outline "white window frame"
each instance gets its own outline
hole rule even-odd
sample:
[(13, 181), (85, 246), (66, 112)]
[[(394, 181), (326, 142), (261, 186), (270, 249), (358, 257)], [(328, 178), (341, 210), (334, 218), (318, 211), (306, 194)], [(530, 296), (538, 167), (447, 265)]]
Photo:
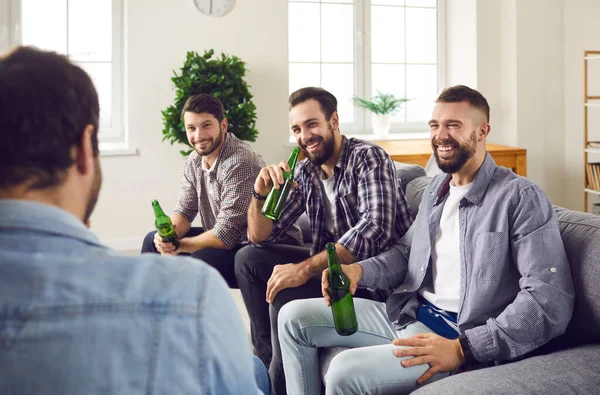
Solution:
[[(354, 62), (355, 76), (355, 95), (369, 99), (372, 95), (371, 72), (371, 32), (370, 28), (371, 14), (371, 0), (354, 0), (354, 7), (355, 57)], [(446, 0), (437, 0), (437, 49), (438, 81), (437, 88), (439, 93), (446, 85)], [(354, 122), (350, 123), (341, 123), (340, 128), (344, 134), (359, 135), (369, 135), (373, 133), (371, 129), (371, 113), (364, 109), (355, 107)], [(425, 133), (429, 135), (429, 128), (425, 119), (423, 122), (393, 122), (391, 126), (390, 137), (396, 136), (400, 138), (404, 135), (419, 133)], [(288, 4), (294, 2), (294, 0), (288, 0)], [(332, 1), (327, 4), (337, 4)], [(288, 64), (298, 62), (292, 62), (288, 60)], [(340, 1), (339, 4), (347, 4)]]
[[(112, 79), (111, 88), (112, 95), (111, 100), (111, 128), (100, 128), (98, 136), (101, 148), (106, 147), (124, 149), (127, 144), (127, 135), (125, 125), (125, 116), (124, 61), (124, 0), (112, 0), (112, 58), (111, 63), (112, 67), (111, 74)], [(21, 0), (0, 0), (0, 52), (5, 52), (11, 48), (20, 45), (22, 41), (21, 10)], [(70, 7), (67, 1), (67, 13)]]

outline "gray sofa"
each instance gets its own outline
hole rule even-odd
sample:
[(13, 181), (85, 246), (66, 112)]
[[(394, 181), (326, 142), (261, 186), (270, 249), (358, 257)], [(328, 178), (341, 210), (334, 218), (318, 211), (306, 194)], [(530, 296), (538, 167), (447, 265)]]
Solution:
[[(419, 395), (445, 394), (600, 394), (600, 216), (555, 207), (563, 240), (571, 267), (576, 292), (575, 311), (565, 334), (559, 337), (522, 359), (488, 368), (457, 374), (424, 386), (412, 393)], [(431, 178), (425, 175), (425, 170), (418, 166), (397, 164), (397, 168), (408, 203), (415, 216), (423, 192)], [(329, 348), (320, 350), (321, 373), (324, 375), (332, 358), (345, 348)]]

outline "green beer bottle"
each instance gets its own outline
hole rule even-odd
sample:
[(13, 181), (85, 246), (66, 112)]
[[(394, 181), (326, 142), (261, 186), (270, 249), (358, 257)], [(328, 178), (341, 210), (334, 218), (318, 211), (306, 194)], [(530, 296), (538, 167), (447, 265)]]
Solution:
[(350, 282), (346, 275), (343, 272), (339, 261), (334, 243), (326, 243), (326, 251), (328, 256), (329, 284), (328, 292), (331, 299), (331, 307), (336, 331), (339, 335), (344, 336), (352, 335), (357, 331), (358, 327), (353, 301), (353, 297), (349, 290)]
[(164, 242), (170, 242), (178, 249), (180, 245), (177, 235), (175, 232), (171, 219), (164, 213), (157, 200), (152, 200), (152, 206), (154, 211), (155, 217), (155, 226), (159, 235), (161, 236)]
[(276, 220), (280, 218), (281, 214), (294, 180), (294, 170), (300, 151), (299, 147), (295, 147), (289, 157), (287, 163), (290, 169), (290, 172), (283, 172), (284, 184), (277, 190), (274, 186), (271, 190), (266, 199), (262, 209), (262, 214), (269, 219)]

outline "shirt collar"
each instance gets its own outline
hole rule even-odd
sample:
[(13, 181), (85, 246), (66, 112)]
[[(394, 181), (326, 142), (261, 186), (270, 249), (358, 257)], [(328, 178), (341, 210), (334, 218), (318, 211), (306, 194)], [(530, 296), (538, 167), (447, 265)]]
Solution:
[[(472, 203), (478, 205), (480, 204), (491, 181), (494, 173), (497, 166), (490, 154), (486, 151), (486, 155), (482, 164), (476, 174), (471, 187), (464, 197), (466, 199)], [(440, 203), (444, 199), (450, 188), (451, 175), (447, 175), (446, 177), (439, 187), (437, 196), (436, 205)]]
[(42, 233), (52, 234), (81, 240), (90, 244), (101, 246), (97, 237), (82, 223), (80, 219), (67, 211), (51, 205), (30, 201), (11, 199), (0, 199), (0, 231), (8, 231), (16, 229), (25, 229), (35, 231)]

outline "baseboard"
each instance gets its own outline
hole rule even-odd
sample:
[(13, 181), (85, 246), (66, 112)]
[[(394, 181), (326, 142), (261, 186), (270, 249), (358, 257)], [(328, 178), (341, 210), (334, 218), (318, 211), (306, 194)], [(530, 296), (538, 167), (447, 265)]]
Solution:
[(101, 243), (115, 250), (120, 252), (131, 251), (138, 251), (141, 249), (143, 238), (139, 237), (139, 238), (122, 239), (112, 240), (102, 240)]

